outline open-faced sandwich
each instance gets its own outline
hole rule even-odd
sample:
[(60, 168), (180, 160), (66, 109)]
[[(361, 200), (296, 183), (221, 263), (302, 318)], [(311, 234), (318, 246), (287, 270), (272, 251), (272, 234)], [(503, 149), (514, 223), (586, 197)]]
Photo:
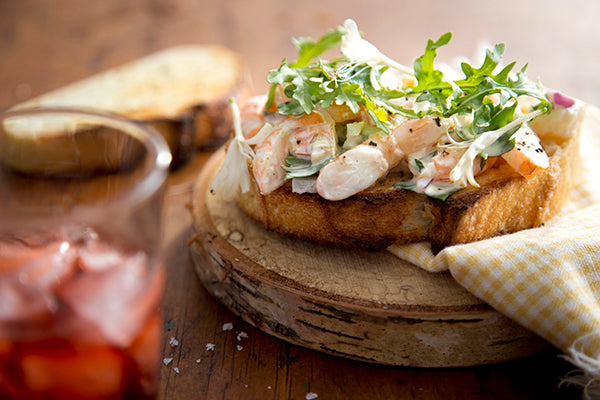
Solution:
[[(430, 241), (434, 252), (453, 244), (470, 242), (541, 225), (559, 211), (568, 199), (575, 177), (582, 103), (560, 93), (547, 90), (539, 83), (528, 80), (524, 68), (513, 73), (514, 62), (500, 67), (504, 44), (499, 44), (488, 50), (481, 66), (461, 64), (462, 76), (446, 74), (434, 63), (437, 49), (451, 41), (450, 32), (428, 42), (424, 54), (416, 59), (412, 69), (400, 64), (379, 52), (376, 47), (362, 38), (353, 20), (347, 20), (343, 26), (327, 33), (317, 41), (299, 39), (294, 42), (300, 54), (295, 62), (284, 61), (268, 74), (270, 94), (253, 98), (239, 107), (234, 102), (234, 138), (229, 142), (224, 163), (214, 180), (211, 191), (222, 187), (224, 198), (236, 198), (244, 212), (271, 230), (325, 244), (359, 246), (376, 249), (399, 243)], [(341, 56), (328, 60), (320, 58), (324, 52), (336, 48), (341, 49)]]

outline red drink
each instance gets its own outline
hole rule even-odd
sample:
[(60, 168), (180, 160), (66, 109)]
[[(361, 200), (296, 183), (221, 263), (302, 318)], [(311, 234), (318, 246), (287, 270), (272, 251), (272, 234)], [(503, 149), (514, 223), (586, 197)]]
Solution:
[(159, 340), (161, 329), (159, 307), (164, 279), (162, 269), (151, 265), (147, 254), (100, 238), (93, 230), (87, 230), (75, 237), (42, 236), (22, 238), (0, 239), (0, 399), (152, 399), (156, 396), (160, 350)]

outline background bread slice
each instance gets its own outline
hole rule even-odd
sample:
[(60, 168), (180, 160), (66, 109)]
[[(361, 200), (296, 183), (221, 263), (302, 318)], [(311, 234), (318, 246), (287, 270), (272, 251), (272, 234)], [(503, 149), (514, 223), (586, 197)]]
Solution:
[(567, 202), (576, 179), (580, 130), (584, 112), (580, 111), (578, 118), (567, 128), (572, 132), (544, 132), (541, 141), (550, 158), (550, 167), (528, 180), (513, 171), (511, 167), (501, 160), (476, 178), (482, 188), (471, 187), (455, 193), (443, 201), (402, 189), (393, 189), (392, 184), (402, 179), (390, 175), (370, 188), (342, 201), (326, 201), (316, 194), (297, 194), (292, 192), (290, 182), (270, 194), (260, 195), (257, 185), (253, 184), (249, 193), (241, 194), (238, 200), (239, 206), (250, 216), (264, 225), (267, 229), (329, 245), (361, 246), (374, 249), (383, 248), (395, 243), (407, 243), (429, 240), (432, 245), (432, 250), (437, 253), (446, 246), (474, 241), (539, 226), (559, 212)]
[(229, 137), (231, 126), (229, 99), (233, 97), (241, 100), (250, 94), (251, 88), (248, 74), (239, 56), (226, 48), (215, 45), (183, 45), (169, 48), (79, 81), (19, 104), (12, 109), (39, 107), (73, 107), (113, 113), (147, 123), (156, 129), (164, 136), (172, 151), (176, 164), (186, 159), (195, 147), (214, 147), (221, 144)]

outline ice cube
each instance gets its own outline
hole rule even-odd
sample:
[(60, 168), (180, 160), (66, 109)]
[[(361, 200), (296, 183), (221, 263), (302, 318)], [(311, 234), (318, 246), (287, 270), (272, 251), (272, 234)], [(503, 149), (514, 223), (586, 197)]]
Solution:
[(37, 288), (40, 290), (50, 290), (66, 280), (76, 271), (77, 249), (68, 242), (54, 242), (47, 245), (37, 259), (33, 260), (27, 264), (22, 266), (18, 274), (19, 280), (23, 285)]
[(51, 255), (57, 252), (69, 253), (67, 248), (61, 248), (62, 242), (44, 240), (37, 238), (12, 237), (10, 238), (4, 238), (0, 240), (0, 276), (4, 277), (8, 274), (14, 273), (35, 262), (41, 259), (46, 259)]
[[(61, 300), (77, 314), (77, 318), (81, 318), (96, 327), (110, 343), (125, 347), (132, 343), (153, 308), (158, 306), (162, 289), (162, 279), (160, 284), (148, 281), (153, 278), (147, 266), (148, 261), (147, 257), (143, 252), (121, 253), (117, 251), (111, 257), (119, 256), (119, 262), (111, 268), (96, 270), (91, 269), (86, 271), (60, 288), (58, 295)], [(89, 262), (94, 252), (90, 249), (87, 262)]]
[(37, 319), (46, 312), (49, 311), (43, 299), (29, 288), (24, 287), (20, 283), (15, 281), (4, 280), (0, 282), (0, 333), (3, 329), (3, 325), (20, 321), (25, 321)]
[(80, 268), (86, 271), (101, 271), (116, 267), (118, 267), (123, 260), (123, 257), (120, 251), (104, 242), (97, 240), (89, 241), (85, 246), (81, 248), (79, 253), (80, 257)]
[(21, 266), (37, 259), (43, 250), (27, 247), (24, 242), (16, 241), (0, 240), (0, 279), (5, 279), (10, 274), (14, 273)]
[(75, 271), (77, 252), (68, 243), (60, 242), (35, 242), (29, 243), (23, 240), (14, 240), (0, 242), (0, 264), (7, 268), (0, 271), (0, 332), (7, 335), (11, 332), (20, 330), (22, 334), (36, 329), (43, 332), (46, 328), (51, 313), (57, 310), (58, 304), (53, 292), (60, 283), (69, 279)]

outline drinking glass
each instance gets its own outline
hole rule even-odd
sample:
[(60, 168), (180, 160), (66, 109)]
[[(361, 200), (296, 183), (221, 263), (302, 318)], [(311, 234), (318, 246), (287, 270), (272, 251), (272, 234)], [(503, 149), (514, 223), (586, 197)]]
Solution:
[(161, 261), (161, 215), (166, 177), (171, 158), (167, 144), (156, 132), (140, 124), (113, 116), (93, 112), (68, 109), (35, 109), (0, 113), (0, 399), (151, 399), (156, 398), (162, 326), (160, 311), (164, 281), (164, 272)]

